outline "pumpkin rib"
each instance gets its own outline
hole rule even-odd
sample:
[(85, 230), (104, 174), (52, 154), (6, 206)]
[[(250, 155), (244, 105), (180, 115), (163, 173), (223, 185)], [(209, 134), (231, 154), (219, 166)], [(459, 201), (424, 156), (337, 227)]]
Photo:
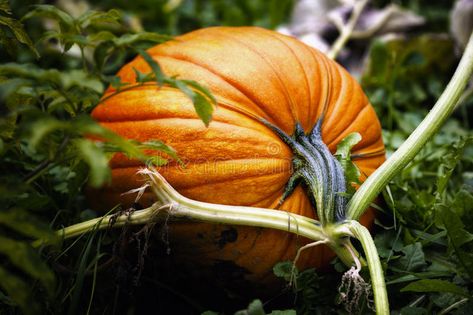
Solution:
[[(215, 77), (224, 82), (230, 87), (242, 96), (249, 102), (252, 103), (252, 110), (261, 111), (266, 120), (271, 121), (273, 120), (272, 116), (267, 113), (264, 108), (257, 103), (246, 94), (242, 91), (241, 86), (237, 86), (235, 82), (231, 82), (220, 74), (198, 63), (194, 60), (182, 59), (184, 58), (173, 55), (166, 55), (154, 53), (152, 56), (155, 57), (167, 59), (172, 59), (180, 62), (192, 64), (194, 66), (198, 67), (211, 74)], [(255, 114), (253, 114), (243, 108), (232, 107), (232, 109), (236, 109), (239, 113), (246, 115), (254, 120), (259, 122), (259, 121)], [(219, 105), (225, 105), (225, 98), (217, 94), (218, 95), (214, 95), (217, 99)]]
[(290, 112), (292, 113), (293, 121), (294, 126), (294, 122), (299, 120), (297, 113), (295, 110), (295, 105), (293, 100), (288, 91), (286, 86), (283, 82), (278, 71), (276, 71), (276, 67), (267, 59), (267, 57), (262, 54), (259, 50), (245, 42), (239, 39), (229, 35), (229, 33), (222, 33), (223, 37), (229, 38), (236, 42), (241, 44), (253, 52), (263, 60), (269, 67), (277, 79), (280, 86), (284, 92), (284, 95), (289, 106)]
[[(249, 96), (244, 86), (240, 85), (236, 82), (229, 81), (229, 78), (225, 77), (221, 74), (208, 68), (205, 66), (198, 63), (194, 60), (186, 59), (182, 56), (170, 55), (165, 55), (153, 53), (152, 57), (158, 57), (171, 58), (183, 62), (187, 62), (200, 67), (201, 68), (206, 70), (214, 75), (219, 78), (233, 88), (237, 90), (255, 106), (259, 110), (261, 110), (265, 117), (265, 119), (271, 122), (276, 123), (275, 118), (267, 112), (260, 102), (256, 101)], [(256, 120), (258, 119), (252, 115), (248, 115)], [(240, 113), (245, 113), (242, 108)], [(216, 95), (214, 96), (217, 98), (220, 96)]]
[[(322, 135), (325, 143), (328, 144), (333, 142), (334, 137), (338, 135), (346, 129), (345, 124), (350, 121), (350, 117), (348, 115), (345, 98), (349, 91), (350, 86), (342, 76), (336, 67), (328, 67), (329, 85), (335, 85), (337, 89), (329, 89), (329, 98), (325, 101), (332, 105), (327, 107), (324, 117), (324, 123), (322, 126)], [(324, 132), (324, 124), (326, 128), (330, 128), (329, 134), (328, 138)]]
[[(187, 126), (191, 120), (200, 126), (201, 122), (198, 118), (162, 118), (159, 119), (119, 122), (101, 122), (103, 126), (105, 126), (113, 130), (117, 131), (123, 135), (125, 132), (119, 130), (130, 130), (131, 127), (139, 127), (141, 123), (150, 124), (150, 126), (146, 126), (150, 133), (153, 128), (153, 123), (156, 121), (160, 121), (162, 125), (164, 121), (168, 121), (173, 123), (168, 125), (168, 129), (174, 125), (178, 125), (178, 121), (187, 121)], [(259, 135), (258, 137), (254, 136), (252, 138), (250, 133), (246, 134), (248, 142), (251, 139), (259, 143), (265, 140), (269, 143), (272, 141), (280, 146), (278, 154), (285, 157), (280, 159), (285, 160), (293, 156), (286, 144), (280, 141), (275, 134), (270, 131), (263, 133), (262, 130), (256, 130)], [(246, 130), (253, 133), (255, 130), (244, 126), (240, 126), (226, 122), (214, 121), (214, 127), (218, 131), (230, 127), (236, 132)], [(227, 140), (227, 142), (231, 142), (234, 138), (222, 132), (219, 139)], [(178, 143), (195, 142), (195, 138), (179, 138)], [(271, 151), (266, 148), (264, 152), (267, 157), (276, 158), (275, 154), (271, 153)], [(194, 132), (205, 133), (206, 130), (194, 130)], [(135, 137), (135, 140), (143, 140), (145, 139), (140, 139)], [(173, 142), (169, 144), (173, 147)], [(142, 124), (141, 128), (146, 127)]]
[[(340, 131), (332, 140), (327, 143), (327, 146), (330, 147), (335, 145), (339, 143), (346, 135), (346, 131), (350, 129), (353, 126), (358, 124), (357, 120), (361, 118), (363, 118), (362, 114), (365, 110), (369, 110), (370, 107), (367, 105), (370, 103), (366, 103), (366, 105), (362, 107), (360, 111), (358, 111), (354, 119), (350, 121), (350, 122), (345, 128), (345, 129)], [(372, 144), (370, 142), (367, 143), (363, 142), (363, 148), (367, 147)], [(378, 139), (376, 139), (372, 142), (374, 142)]]
[[(332, 83), (332, 79), (330, 75), (329, 76), (331, 65), (328, 64), (328, 60), (325, 56), (314, 49), (308, 47), (314, 61), (317, 66), (318, 73), (320, 80), (320, 85), (323, 87), (319, 93), (319, 98), (317, 104), (315, 116), (310, 116), (313, 117), (313, 126), (322, 115), (327, 116), (328, 114), (328, 102), (330, 102), (332, 96), (332, 92), (330, 86)], [(319, 65), (323, 65), (323, 69), (326, 77), (322, 79), (323, 76), (322, 71), (322, 67)], [(323, 133), (324, 122), (322, 125), (322, 131)]]
[[(308, 76), (305, 67), (303, 66), (301, 61), (299, 57), (294, 51), (288, 43), (286, 42), (287, 38), (283, 37), (278, 34), (274, 33), (270, 32), (272, 33), (268, 33), (269, 36), (276, 39), (289, 50), (291, 54), (297, 62), (305, 75), (302, 76), (304, 79), (307, 91), (308, 100), (306, 100), (307, 104), (308, 108), (311, 104), (311, 93), (312, 93), (310, 85), (308, 81)], [(306, 119), (307, 121), (308, 122), (304, 125), (309, 125), (308, 121), (312, 118), (307, 115)], [(312, 130), (307, 130), (307, 132), (311, 131)], [(300, 120), (299, 123), (303, 123)]]

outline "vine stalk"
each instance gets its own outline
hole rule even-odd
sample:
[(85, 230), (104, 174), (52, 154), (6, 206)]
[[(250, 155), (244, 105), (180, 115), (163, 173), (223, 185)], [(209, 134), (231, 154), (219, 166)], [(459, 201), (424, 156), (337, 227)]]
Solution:
[(454, 110), (456, 105), (473, 73), (473, 32), (470, 36), (467, 46), (454, 74), (446, 88), (432, 109), (421, 123), (401, 146), (373, 173), (372, 173), (356, 192), (348, 203), (347, 214), (348, 219), (358, 220), (372, 201), (384, 188), (392, 178), (410, 162), (441, 127)]

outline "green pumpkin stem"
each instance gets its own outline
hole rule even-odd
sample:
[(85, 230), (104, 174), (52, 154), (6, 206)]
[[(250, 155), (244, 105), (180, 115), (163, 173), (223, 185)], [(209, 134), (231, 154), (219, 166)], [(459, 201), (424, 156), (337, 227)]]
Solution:
[(344, 195), (346, 192), (346, 185), (345, 178), (342, 167), (336, 158), (332, 155), (327, 146), (322, 139), (321, 130), (322, 116), (315, 125), (312, 131), (308, 134), (305, 133), (300, 123), (296, 123), (294, 133), (292, 137), (288, 135), (278, 127), (265, 120), (261, 120), (263, 124), (269, 128), (279, 136), (281, 140), (289, 146), (294, 153), (293, 164), (293, 173), (289, 180), (279, 203), (282, 204), (286, 198), (290, 196), (299, 183), (303, 181), (307, 186), (310, 199), (316, 210), (317, 215), (322, 224), (338, 222), (345, 220), (345, 212), (347, 201)]

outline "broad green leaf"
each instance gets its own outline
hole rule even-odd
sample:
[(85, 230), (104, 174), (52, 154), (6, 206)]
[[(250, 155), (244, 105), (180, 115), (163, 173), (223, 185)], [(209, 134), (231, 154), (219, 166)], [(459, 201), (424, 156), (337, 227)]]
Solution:
[[(283, 261), (285, 262), (280, 262), (276, 264), (273, 268), (273, 271), (274, 275), (287, 281), (291, 280), (293, 269), (293, 263), (290, 261)], [(298, 273), (297, 269), (294, 269), (294, 272)]]
[(463, 156), (466, 146), (473, 143), (473, 137), (466, 137), (468, 138), (463, 138), (459, 141), (449, 146), (448, 153), (442, 157), (442, 163), (440, 166), (441, 170), (441, 174), (437, 177), (437, 187), (436, 196), (439, 200), (445, 190), (451, 176), (455, 168)]
[(383, 258), (387, 258), (393, 255), (393, 251), (401, 251), (403, 245), (401, 240), (397, 232), (397, 231), (392, 230), (390, 231), (385, 231), (376, 235), (374, 239), (375, 244), (379, 254)]
[(79, 139), (74, 141), (79, 153), (90, 168), (89, 177), (89, 181), (92, 187), (99, 187), (103, 185), (109, 181), (111, 177), (111, 172), (108, 164), (109, 160), (107, 156), (103, 151), (99, 149), (95, 143), (89, 140), (85, 139)]
[(446, 231), (449, 241), (450, 246), (455, 253), (461, 264), (465, 269), (469, 276), (469, 277), (473, 279), (473, 255), (470, 253), (462, 249), (462, 245), (473, 241), (473, 234), (472, 234), (465, 230), (465, 227), (457, 213), (453, 212), (449, 207), (437, 205), (436, 210), (436, 215)]
[(4, 289), (14, 303), (18, 305), (21, 310), (24, 314), (29, 315), (38, 314), (39, 308), (37, 302), (33, 300), (31, 294), (31, 285), (25, 281), (17, 277), (10, 273), (4, 268), (0, 264), (0, 287)]
[(26, 211), (22, 209), (14, 208), (13, 209), (0, 211), (0, 225), (3, 225), (25, 236), (35, 239), (51, 239), (55, 238), (55, 235), (49, 226), (40, 221), (37, 217)]
[(42, 259), (36, 250), (31, 247), (27, 242), (13, 240), (0, 235), (0, 253), (8, 258), (13, 265), (35, 279), (39, 280), (50, 295), (52, 295), (54, 290), (56, 280), (54, 274)]
[(408, 271), (413, 271), (425, 265), (426, 264), (425, 259), (424, 252), (423, 252), (421, 243), (417, 242), (416, 243), (408, 245), (401, 249), (401, 251), (404, 255), (398, 260), (399, 264), (403, 270)]
[(469, 293), (464, 289), (458, 286), (451, 282), (443, 280), (435, 279), (424, 279), (411, 283), (400, 290), (403, 292), (443, 292), (450, 293), (466, 297), (470, 297)]
[[(28, 35), (25, 31), (21, 22), (15, 19), (8, 17), (0, 15), (0, 25), (4, 25), (10, 29), (14, 35), (17, 40), (21, 43), (25, 44), (35, 53), (36, 57), (40, 57), (38, 52), (34, 46), (33, 43)], [(0, 38), (3, 42), (3, 39), (1, 35)]]

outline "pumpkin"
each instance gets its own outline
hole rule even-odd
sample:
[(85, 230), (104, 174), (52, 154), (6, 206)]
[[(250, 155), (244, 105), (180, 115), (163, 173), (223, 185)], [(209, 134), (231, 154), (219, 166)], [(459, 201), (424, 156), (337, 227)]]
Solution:
[[(323, 114), (320, 137), (333, 154), (339, 141), (352, 132), (359, 132), (363, 138), (352, 150), (354, 161), (361, 171), (362, 180), (371, 174), (385, 159), (380, 124), (373, 109), (358, 83), (343, 68), (320, 52), (291, 37), (257, 27), (212, 27), (191, 32), (149, 49), (148, 54), (157, 61), (167, 75), (196, 81), (210, 89), (218, 103), (211, 122), (207, 128), (196, 115), (192, 102), (178, 89), (147, 84), (112, 95), (114, 88), (109, 88), (104, 96), (108, 96), (91, 114), (100, 124), (127, 138), (143, 141), (158, 139), (173, 147), (186, 166), (173, 161), (158, 169), (172, 186), (185, 196), (193, 199), (212, 203), (273, 208), (314, 218), (316, 213), (306, 185), (295, 185), (281, 205), (281, 198), (294, 170), (294, 152), (274, 130), (273, 126), (285, 134), (292, 135), (297, 125), (306, 133), (312, 130)], [(285, 232), (251, 227), (240, 227), (192, 222), (171, 222), (169, 230), (171, 252), (200, 272), (206, 268), (217, 274), (214, 278), (229, 277), (226, 266), (233, 266), (239, 280), (262, 283), (272, 278), (272, 268), (277, 262), (294, 259), (297, 249), (309, 241)], [(131, 198), (120, 194), (141, 185), (143, 181), (135, 174), (141, 164), (118, 153), (111, 160), (112, 184), (93, 194), (93, 203), (104, 208), (120, 203), (131, 203)], [(324, 267), (333, 256), (328, 248), (321, 246), (303, 252), (298, 262), (298, 268)], [(135, 83), (135, 69), (143, 73), (151, 72), (147, 62), (139, 56), (122, 68), (117, 74), (123, 82)], [(369, 226), (375, 217), (370, 209), (362, 218), (362, 223)], [(140, 201), (145, 207), (154, 201), (153, 195), (147, 192)]]

